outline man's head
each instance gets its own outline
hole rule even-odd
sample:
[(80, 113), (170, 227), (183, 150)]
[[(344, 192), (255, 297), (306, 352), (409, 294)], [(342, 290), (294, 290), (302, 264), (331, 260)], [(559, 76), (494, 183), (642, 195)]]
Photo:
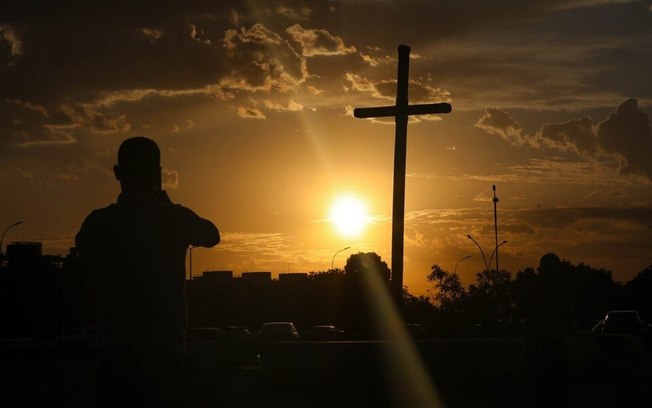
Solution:
[(161, 189), (160, 151), (155, 141), (145, 137), (140, 136), (125, 140), (120, 146), (118, 152), (118, 162), (114, 167), (114, 172), (116, 179), (120, 181), (122, 190), (135, 191), (154, 191)]

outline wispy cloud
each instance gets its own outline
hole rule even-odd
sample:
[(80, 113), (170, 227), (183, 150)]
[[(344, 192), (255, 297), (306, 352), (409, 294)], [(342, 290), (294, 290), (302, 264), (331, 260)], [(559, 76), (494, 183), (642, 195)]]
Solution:
[(296, 7), (292, 7), (285, 5), (280, 5), (275, 8), (275, 12), (291, 20), (298, 21), (302, 21), (309, 20), (312, 15), (312, 11), (309, 7), (303, 6)]
[[(349, 72), (344, 75), (344, 79), (349, 83), (344, 88), (345, 91), (353, 91), (367, 94), (374, 98), (394, 101), (396, 97), (396, 92), (397, 80), (380, 80), (376, 81), (366, 78), (361, 75)], [(426, 102), (430, 103), (441, 102), (451, 102), (451, 97), (450, 92), (430, 85), (424, 82), (415, 80), (410, 80), (409, 86), (411, 91), (409, 95), (411, 103), (419, 103)]]
[(356, 52), (356, 48), (352, 46), (347, 47), (341, 37), (335, 36), (331, 34), (325, 29), (307, 29), (298, 24), (296, 24), (287, 28), (286, 31), (294, 41), (300, 45), (304, 56), (309, 57), (322, 55), (329, 56), (350, 54)]
[(236, 106), (236, 111), (239, 117), (249, 119), (265, 119), (266, 117), (261, 110), (255, 107)]
[(294, 112), (301, 111), (305, 108), (302, 104), (290, 99), (286, 105), (274, 102), (266, 98), (263, 102), (265, 108), (271, 111), (284, 112)]
[(23, 53), (23, 42), (18, 36), (13, 26), (6, 24), (0, 24), (0, 44), (5, 43), (9, 51), (9, 55), (7, 63), (9, 65), (13, 65), (16, 61)]
[(224, 251), (240, 252), (265, 253), (279, 253), (289, 248), (289, 238), (285, 235), (281, 233), (231, 232), (224, 232), (222, 235), (222, 241), (217, 249)]

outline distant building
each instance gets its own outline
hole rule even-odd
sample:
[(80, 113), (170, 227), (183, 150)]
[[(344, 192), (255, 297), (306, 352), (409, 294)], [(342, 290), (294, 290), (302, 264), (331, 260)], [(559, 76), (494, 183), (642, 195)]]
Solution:
[(270, 284), (272, 280), (271, 276), (271, 272), (243, 272), (241, 281), (244, 283), (249, 284), (262, 285), (266, 285)]
[(233, 278), (233, 272), (231, 271), (221, 270), (223, 271), (206, 271), (202, 273), (201, 279), (205, 284), (213, 286), (227, 286), (232, 284)]
[(308, 273), (279, 273), (279, 284), (303, 284), (308, 282)]
[(7, 244), (6, 258), (8, 261), (8, 267), (13, 270), (33, 268), (41, 262), (42, 262), (42, 242), (35, 242), (23, 241), (21, 242), (14, 242), (8, 245)]
[(6, 254), (7, 266), (0, 275), (0, 338), (53, 338), (60, 333), (64, 325), (67, 311), (67, 294), (69, 290), (64, 285), (64, 267), (65, 258), (58, 255), (43, 255), (41, 242), (14, 242), (8, 245)]

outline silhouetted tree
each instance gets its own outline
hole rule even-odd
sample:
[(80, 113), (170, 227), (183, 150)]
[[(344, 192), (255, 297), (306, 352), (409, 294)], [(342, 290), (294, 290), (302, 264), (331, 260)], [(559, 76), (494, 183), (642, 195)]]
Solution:
[(644, 320), (648, 322), (652, 319), (652, 265), (649, 265), (647, 268), (637, 274), (633, 279), (626, 283), (624, 288), (625, 300), (625, 307), (638, 310)]
[(373, 274), (381, 278), (385, 283), (389, 284), (390, 276), (390, 270), (386, 262), (382, 261), (381, 257), (376, 252), (368, 252), (366, 253), (361, 252), (351, 255), (347, 260), (344, 269), (346, 276), (351, 277), (363, 278), (367, 274)]
[(449, 273), (445, 271), (438, 265), (434, 264), (431, 268), (431, 273), (426, 277), (427, 281), (433, 283), (437, 292), (434, 299), (439, 302), (440, 307), (443, 309), (450, 309), (457, 303), (458, 303), (465, 294), (465, 291), (462, 285), (458, 273)]
[(601, 268), (595, 268), (583, 263), (577, 265), (573, 265), (566, 261), (562, 261), (562, 273), (565, 283), (568, 287), (573, 299), (575, 317), (578, 321), (585, 320), (590, 320), (602, 318), (608, 311), (617, 306), (620, 289), (618, 285), (613, 279), (610, 271), (605, 270)]
[(512, 294), (514, 298), (518, 299), (523, 291), (535, 284), (538, 278), (538, 275), (534, 268), (528, 267), (523, 270), (519, 270), (516, 275), (513, 281), (512, 286)]
[(415, 296), (410, 294), (406, 286), (404, 286), (402, 296), (402, 302), (404, 317), (407, 322), (420, 324), (425, 327), (427, 327), (431, 325), (433, 317), (437, 310), (435, 306), (431, 303), (427, 297), (423, 296)]
[(392, 301), (389, 290), (390, 269), (377, 253), (372, 252), (364, 253), (360, 252), (352, 255), (348, 258), (344, 268), (345, 274), (345, 280), (344, 301), (341, 306), (340, 316), (349, 330), (374, 337), (380, 333), (373, 333), (377, 328), (374, 323), (378, 317), (377, 315), (384, 302)]
[(479, 323), (492, 330), (505, 326), (510, 319), (515, 302), (512, 292), (512, 285), (511, 274), (504, 270), (486, 270), (477, 274), (476, 283), (469, 286), (468, 291), (468, 305), (470, 316), (474, 323)]

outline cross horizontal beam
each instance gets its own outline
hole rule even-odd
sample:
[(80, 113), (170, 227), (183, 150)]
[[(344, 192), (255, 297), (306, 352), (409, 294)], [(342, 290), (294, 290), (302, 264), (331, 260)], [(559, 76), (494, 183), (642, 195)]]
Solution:
[(401, 112), (401, 107), (393, 106), (374, 107), (366, 108), (358, 108), (354, 109), (354, 117), (359, 118), (384, 117), (394, 117), (398, 115), (417, 115), (441, 113), (450, 113), (452, 109), (451, 105), (447, 103), (437, 103), (433, 104), (428, 104), (408, 105), (405, 112)]

